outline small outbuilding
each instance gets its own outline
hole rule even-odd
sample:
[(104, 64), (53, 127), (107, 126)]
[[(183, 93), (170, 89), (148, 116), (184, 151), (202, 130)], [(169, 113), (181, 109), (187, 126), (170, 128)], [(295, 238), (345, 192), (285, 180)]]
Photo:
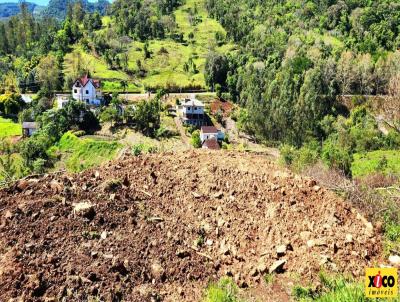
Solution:
[(38, 129), (37, 124), (38, 123), (32, 122), (23, 122), (22, 125), (22, 136), (25, 137), (29, 137), (33, 135), (37, 130)]
[(214, 138), (218, 141), (222, 141), (224, 138), (224, 133), (213, 126), (202, 126), (200, 132), (200, 138), (202, 143), (207, 140), (213, 138)]

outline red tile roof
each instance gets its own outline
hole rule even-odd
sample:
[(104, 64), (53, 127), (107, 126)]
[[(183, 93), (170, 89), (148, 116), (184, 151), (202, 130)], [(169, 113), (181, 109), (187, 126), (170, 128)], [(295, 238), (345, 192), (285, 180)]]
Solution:
[(218, 131), (216, 127), (212, 126), (202, 126), (201, 128), (201, 132), (204, 133), (208, 134), (213, 133), (218, 133)]
[(93, 85), (97, 88), (101, 87), (100, 86), (100, 84), (98, 80), (96, 80), (89, 78), (87, 74), (81, 78), (77, 80), (82, 86), (82, 87), (86, 86), (86, 84), (90, 81), (91, 81)]
[(212, 139), (208, 139), (203, 142), (203, 148), (205, 148), (215, 150), (219, 150), (220, 148), (220, 146), (218, 142), (215, 138), (210, 138)]

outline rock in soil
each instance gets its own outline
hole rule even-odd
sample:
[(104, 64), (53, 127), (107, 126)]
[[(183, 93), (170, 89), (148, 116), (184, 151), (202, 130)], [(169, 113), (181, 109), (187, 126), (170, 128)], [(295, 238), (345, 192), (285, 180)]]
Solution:
[[(166, 301), (200, 301), (206, 284), (229, 274), (241, 287), (257, 287), (262, 275), (267, 272), (299, 272), (304, 280), (315, 280), (321, 270), (351, 273), (372, 265), (380, 259), (381, 238), (364, 217), (337, 196), (323, 188), (316, 188), (316, 181), (299, 177), (269, 161), (265, 155), (224, 151), (211, 152), (200, 150), (181, 153), (168, 153), (125, 157), (117, 162), (110, 162), (102, 167), (76, 174), (49, 175), (33, 180), (24, 180), (0, 191), (0, 297), (0, 301), (42, 301), (54, 299), (58, 301), (86, 301), (90, 295), (102, 301), (148, 301), (155, 299)], [(278, 246), (289, 241), (291, 249)], [(362, 251), (368, 257), (360, 257)]]

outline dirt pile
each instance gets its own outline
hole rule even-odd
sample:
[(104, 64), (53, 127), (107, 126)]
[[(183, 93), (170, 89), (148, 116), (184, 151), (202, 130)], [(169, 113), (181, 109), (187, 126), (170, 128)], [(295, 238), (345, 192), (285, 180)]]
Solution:
[(11, 187), (0, 191), (0, 302), (13, 298), (17, 301), (84, 301), (93, 296), (102, 301), (200, 301), (203, 287), (210, 281), (226, 275), (231, 276), (241, 287), (256, 286), (267, 272), (296, 272), (307, 278), (315, 278), (322, 267), (329, 271), (345, 271), (357, 275), (363, 274), (363, 269), (376, 259), (380, 251), (380, 239), (374, 232), (372, 225), (348, 205), (331, 193), (322, 188), (313, 180), (302, 178), (280, 169), (260, 155), (239, 153), (191, 151), (186, 153), (149, 155), (138, 157), (128, 157), (97, 170), (91, 170), (75, 175), (48, 175), (42, 178), (22, 180)]

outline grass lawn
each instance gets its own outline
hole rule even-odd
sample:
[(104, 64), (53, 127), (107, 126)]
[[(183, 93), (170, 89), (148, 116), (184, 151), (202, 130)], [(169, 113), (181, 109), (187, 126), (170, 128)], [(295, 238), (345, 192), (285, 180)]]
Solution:
[(354, 177), (360, 177), (365, 176), (369, 174), (377, 172), (381, 172), (385, 174), (389, 174), (391, 173), (396, 174), (400, 174), (400, 150), (379, 150), (366, 153), (358, 153), (354, 155), (354, 160), (352, 164), (352, 173)]
[(99, 57), (95, 57), (94, 55), (87, 53), (79, 46), (75, 46), (71, 53), (66, 54), (63, 67), (65, 73), (73, 73), (74, 68), (73, 63), (72, 57), (76, 54), (80, 54), (81, 57), (80, 62), (84, 69), (90, 71), (92, 77), (102, 80), (113, 80), (118, 82), (122, 80), (128, 80), (129, 78), (127, 74), (121, 71), (117, 70), (113, 70), (109, 69), (103, 58)]
[(100, 165), (105, 162), (114, 159), (118, 152), (122, 147), (122, 145), (116, 142), (111, 142), (89, 138), (80, 139), (68, 131), (60, 140), (57, 146), (58, 150), (63, 154), (65, 165), (68, 170), (72, 172), (77, 172), (96, 166)]
[(22, 127), (19, 123), (15, 123), (11, 120), (9, 119), (5, 119), (1, 117), (0, 118), (0, 138), (4, 138), (5, 137), (21, 135), (22, 133)]

